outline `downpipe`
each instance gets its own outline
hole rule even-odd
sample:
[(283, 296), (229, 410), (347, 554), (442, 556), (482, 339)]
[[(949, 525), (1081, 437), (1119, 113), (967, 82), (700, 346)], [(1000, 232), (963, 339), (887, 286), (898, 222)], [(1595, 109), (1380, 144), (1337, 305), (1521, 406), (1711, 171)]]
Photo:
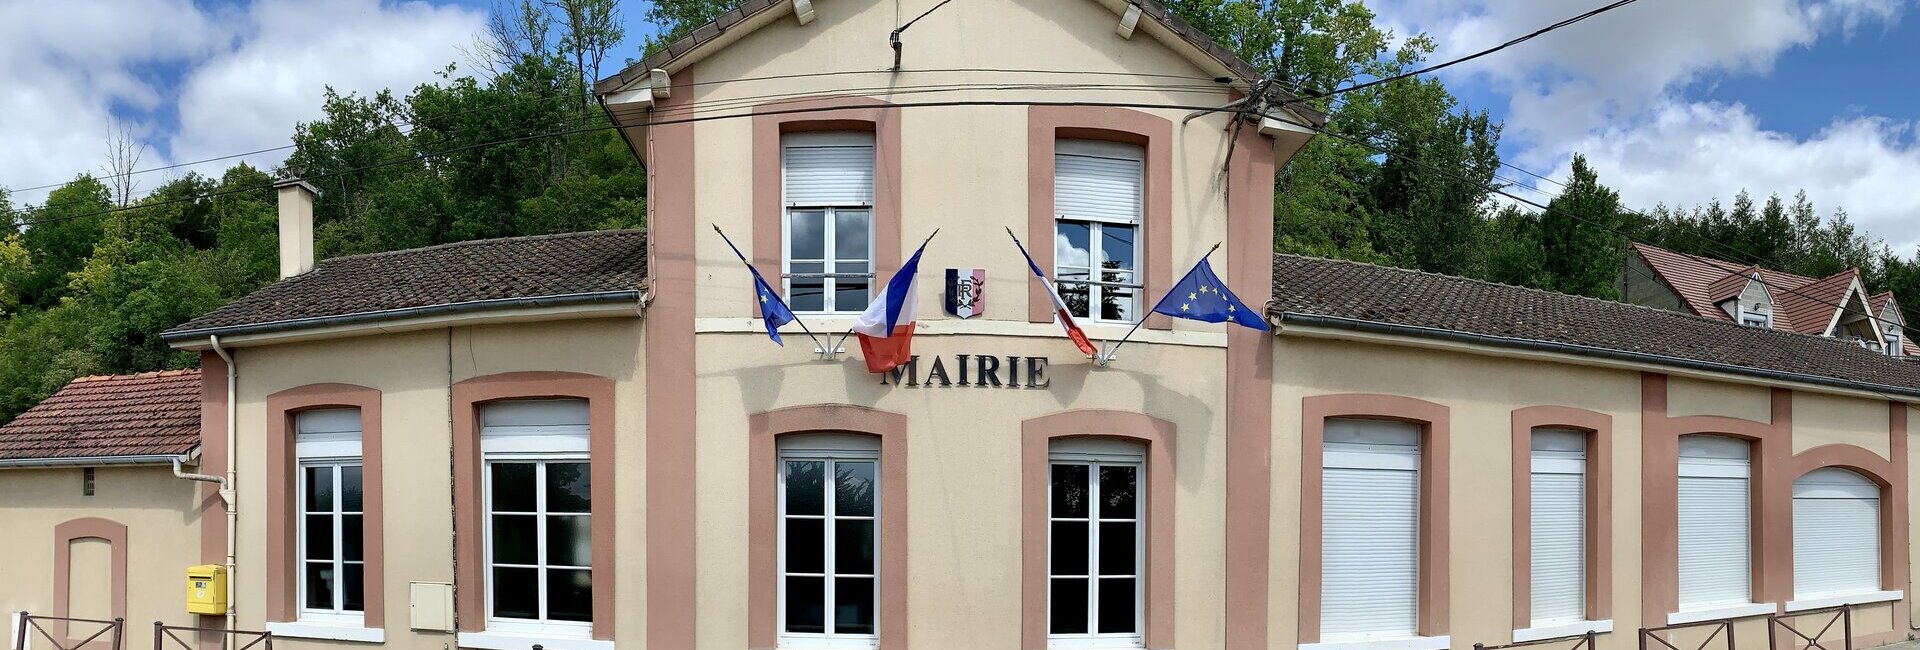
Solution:
[(226, 366), (226, 467), (225, 476), (220, 484), (219, 493), (226, 507), (226, 553), (225, 564), (227, 576), (226, 589), (227, 595), (226, 630), (237, 630), (237, 604), (235, 599), (237, 563), (237, 506), (236, 502), (237, 422), (236, 385), (237, 367), (233, 357), (221, 346), (218, 335), (209, 335), (210, 348), (222, 358)]

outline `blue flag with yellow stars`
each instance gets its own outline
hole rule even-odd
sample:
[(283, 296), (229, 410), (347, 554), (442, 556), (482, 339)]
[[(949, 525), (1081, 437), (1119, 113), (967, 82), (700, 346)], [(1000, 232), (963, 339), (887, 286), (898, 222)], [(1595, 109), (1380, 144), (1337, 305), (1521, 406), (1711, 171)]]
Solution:
[(785, 347), (777, 328), (794, 320), (795, 316), (783, 299), (773, 290), (756, 269), (749, 267), (754, 277), (756, 299), (769, 336), (776, 344)]
[(1268, 325), (1259, 310), (1251, 309), (1228, 289), (1211, 268), (1208, 259), (1203, 257), (1188, 274), (1177, 283), (1169, 293), (1158, 302), (1152, 311), (1174, 317), (1213, 323), (1230, 322), (1260, 331), (1268, 331)]

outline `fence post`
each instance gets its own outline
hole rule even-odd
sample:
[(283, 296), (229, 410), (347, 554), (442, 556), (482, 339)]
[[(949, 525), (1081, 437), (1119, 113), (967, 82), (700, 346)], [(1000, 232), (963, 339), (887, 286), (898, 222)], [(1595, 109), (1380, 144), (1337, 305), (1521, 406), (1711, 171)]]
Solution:
[(27, 611), (22, 610), (11, 617), (14, 626), (15, 634), (15, 640), (12, 650), (26, 650), (26, 646), (28, 622), (30, 615)]
[(1845, 645), (1846, 650), (1853, 650), (1853, 636), (1851, 622), (1851, 606), (1843, 606), (1842, 610), (1843, 618), (1842, 622)]
[[(1735, 626), (1731, 620), (1727, 620), (1722, 623), (1726, 630), (1727, 646), (1728, 650), (1738, 650), (1735, 638)], [(1769, 637), (1773, 633), (1769, 630)]]

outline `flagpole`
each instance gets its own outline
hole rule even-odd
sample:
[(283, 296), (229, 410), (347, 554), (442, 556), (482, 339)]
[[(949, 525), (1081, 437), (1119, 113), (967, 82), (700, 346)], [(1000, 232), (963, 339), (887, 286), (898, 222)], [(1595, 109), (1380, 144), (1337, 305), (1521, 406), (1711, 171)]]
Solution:
[[(807, 336), (815, 343), (818, 353), (823, 355), (830, 359), (835, 356), (834, 350), (826, 348), (824, 343), (805, 325), (804, 321), (794, 313), (792, 321), (799, 325)], [(757, 271), (738, 248), (717, 224), (710, 224), (718, 235), (719, 234), (744, 265), (757, 277)]]
[[(1103, 355), (1096, 359), (1096, 366), (1105, 367), (1114, 359), (1118, 349), (1126, 343), (1130, 338), (1152, 314), (1157, 312), (1159, 307), (1171, 293), (1161, 298), (1147, 314), (1133, 324), (1129, 331)], [(1202, 255), (1202, 261), (1220, 248), (1221, 243), (1217, 242), (1207, 253)]]

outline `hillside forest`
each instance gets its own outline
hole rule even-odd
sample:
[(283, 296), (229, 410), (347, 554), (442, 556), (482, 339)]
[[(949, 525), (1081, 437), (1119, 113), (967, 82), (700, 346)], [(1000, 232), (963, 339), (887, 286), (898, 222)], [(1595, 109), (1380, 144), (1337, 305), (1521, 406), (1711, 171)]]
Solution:
[[(634, 59), (706, 22), (738, 0), (661, 0), (636, 10), (613, 0), (502, 0), (463, 61), (450, 61), (431, 83), (367, 95), (326, 92), (319, 119), (292, 126), (290, 153), (274, 170), (239, 163), (219, 173), (194, 171), (163, 179), (137, 173), (145, 148), (126, 135), (102, 142), (107, 165), (72, 177), (33, 206), (12, 201), (0, 185), (0, 423), (79, 376), (191, 367), (198, 356), (167, 348), (158, 333), (274, 281), (278, 269), (273, 178), (293, 175), (317, 178), (316, 246), (321, 259), (474, 239), (645, 225), (645, 175), (588, 90), (603, 62)], [(1311, 102), (1329, 116), (1328, 134), (1313, 140), (1277, 178), (1275, 250), (1407, 267), (1600, 298), (1612, 298), (1628, 237), (1677, 250), (1820, 277), (1858, 266), (1872, 291), (1894, 290), (1903, 305), (1920, 306), (1920, 263), (1855, 229), (1844, 210), (1790, 187), (1723, 188), (1727, 199), (1699, 206), (1627, 206), (1579, 156), (1570, 178), (1543, 185), (1545, 211), (1500, 198), (1494, 190), (1515, 185), (1497, 153), (1502, 124), (1457, 100), (1440, 81), (1423, 76)], [(1425, 35), (1397, 39), (1357, 0), (1167, 0), (1168, 6), (1261, 70), (1274, 83), (1304, 95), (1415, 69), (1435, 52)], [(634, 10), (661, 29), (653, 38), (628, 38), (619, 13)]]

